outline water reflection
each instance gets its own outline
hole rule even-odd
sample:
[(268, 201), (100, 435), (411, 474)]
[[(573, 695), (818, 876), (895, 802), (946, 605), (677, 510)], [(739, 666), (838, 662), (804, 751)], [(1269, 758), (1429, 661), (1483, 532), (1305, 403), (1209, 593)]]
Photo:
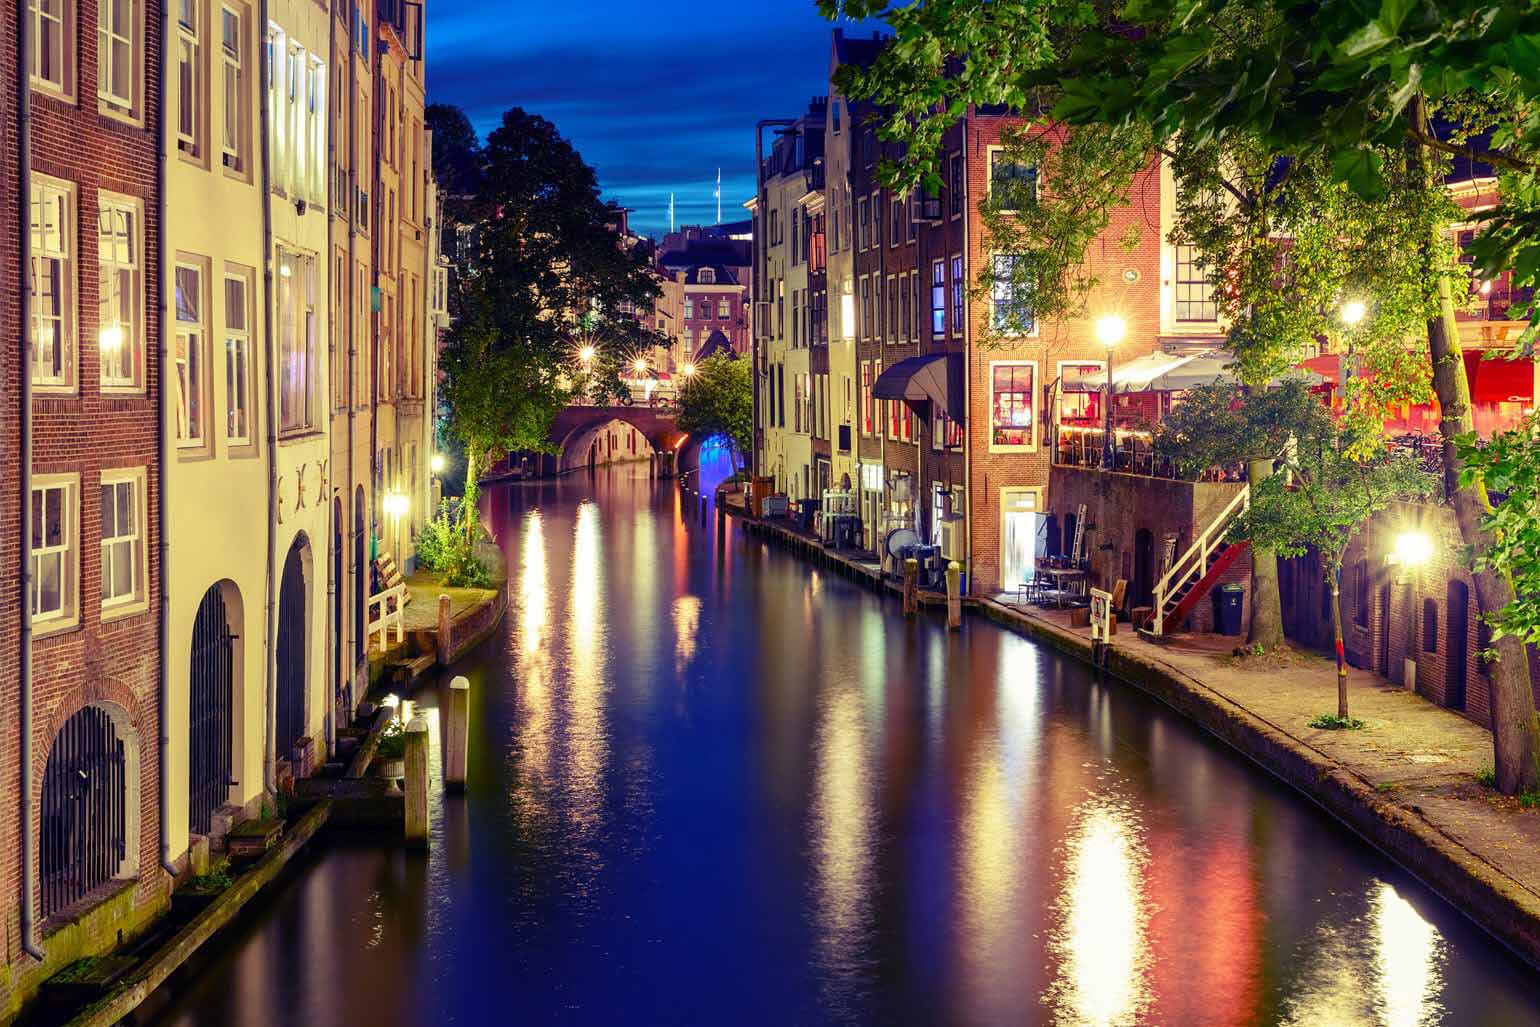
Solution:
[(513, 574), (506, 628), (459, 670), (473, 679), (469, 794), (434, 806), (433, 847), (426, 859), (394, 848), (327, 848), (264, 901), (222, 954), (163, 988), (169, 1024), (366, 1023), (380, 1027), (518, 1022), (578, 1024), (866, 1024), (1467, 1025), (1534, 1025), (1533, 977), (1445, 905), (1324, 817), (1158, 706), (1075, 662), (976, 620), (951, 634), (930, 614), (905, 620), (895, 604), (745, 536), (736, 522), (717, 523), (708, 502), (623, 467), (559, 481), (491, 490), (487, 505)]
[(1140, 846), (1138, 820), (1130, 808), (1114, 800), (1097, 798), (1082, 806), (1065, 852), (1066, 881), (1060, 907), (1061, 921), (1053, 946), (1062, 963), (1051, 993), (1056, 998), (1056, 1023), (1106, 1027), (1137, 1023), (1150, 998), (1146, 977), (1151, 959), (1144, 936), (1148, 914), (1142, 890), (1143, 851)]

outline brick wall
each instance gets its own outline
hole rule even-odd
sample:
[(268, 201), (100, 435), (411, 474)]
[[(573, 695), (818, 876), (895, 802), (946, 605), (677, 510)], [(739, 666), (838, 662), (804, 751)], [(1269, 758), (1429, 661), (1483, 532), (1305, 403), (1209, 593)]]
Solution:
[[(128, 803), (138, 814), (138, 905), (154, 904), (166, 887), (160, 870), (158, 705), (160, 576), (159, 555), (160, 342), (159, 199), (157, 192), (160, 48), (156, 32), (149, 31), (141, 55), (142, 124), (131, 125), (97, 111), (96, 0), (80, 0), (73, 8), (76, 43), (75, 104), (40, 95), (33, 100), (33, 171), (69, 181), (77, 189), (74, 214), (76, 367), (78, 390), (74, 395), (38, 397), (34, 405), (34, 471), (38, 473), (78, 473), (78, 627), (37, 639), (34, 646), (32, 811), (36, 822), (43, 775), (55, 733), (70, 714), (89, 702), (109, 702), (126, 709), (137, 735), (140, 774)], [(145, 391), (139, 396), (104, 396), (99, 386), (96, 210), (100, 190), (136, 197), (142, 202), (143, 332), (145, 343)], [(19, 452), (17, 389), (21, 343), (17, 289), (0, 289), (0, 362), (10, 386), (0, 391), (6, 442), (0, 450), (0, 558), (11, 586), (0, 595), (0, 704), (10, 711), (20, 708), (16, 661), (21, 611), (15, 570), (22, 560), (17, 483)], [(103, 468), (145, 468), (144, 538), (146, 605), (142, 611), (107, 622), (102, 621), (99, 482)], [(6, 282), (19, 282), (26, 226), (19, 223), (17, 94), (14, 76), (6, 74), (0, 94), (5, 124), (0, 163), (6, 170), (0, 190), (0, 235), (5, 241), (0, 272)], [(0, 857), (8, 956), (16, 967), (21, 873), (17, 819), (0, 820)], [(19, 785), (17, 718), (7, 716), (0, 740), (0, 789), (15, 795)], [(0, 45), (9, 56), (16, 53), (15, 19), (0, 19)], [(161, 4), (154, 0), (143, 7), (144, 24), (153, 28), (161, 23)], [(5, 999), (15, 1001), (16, 977), (10, 977)]]
[[(1110, 312), (1120, 314), (1128, 324), (1126, 337), (1113, 353), (1114, 362), (1144, 355), (1159, 348), (1159, 179), (1154, 162), (1135, 180), (1128, 204), (1112, 210), (1109, 225), (1086, 251), (1085, 269), (1102, 283), (1089, 296), (1087, 316), (1039, 324), (1036, 336), (1014, 339), (984, 350), (977, 341), (988, 337), (989, 304), (969, 303), (970, 336), (968, 436), (971, 459), (969, 471), (971, 568), (970, 592), (987, 595), (997, 591), (1001, 583), (1001, 491), (1010, 487), (1043, 489), (1041, 508), (1049, 506), (1050, 457), (1043, 434), (1044, 387), (1055, 381), (1058, 361), (1103, 361), (1108, 354), (1094, 336), (1095, 319)], [(1036, 361), (1034, 450), (991, 451), (991, 361)], [(967, 182), (968, 266), (971, 280), (990, 263), (977, 204), (989, 194), (989, 146), (999, 145), (1015, 119), (975, 115), (968, 118), (965, 162)], [(1135, 226), (1140, 229), (1140, 243), (1130, 251), (1120, 242)], [(1127, 282), (1124, 272), (1137, 272), (1137, 281)], [(1053, 182), (1045, 180), (1040, 188), (1051, 191)]]

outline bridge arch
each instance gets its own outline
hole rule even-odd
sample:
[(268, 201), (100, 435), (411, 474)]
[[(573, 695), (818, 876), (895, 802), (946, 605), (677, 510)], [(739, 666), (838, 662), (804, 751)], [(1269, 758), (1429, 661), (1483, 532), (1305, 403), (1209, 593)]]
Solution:
[(485, 479), (495, 479), (508, 476), (547, 476), (587, 468), (590, 446), (605, 427), (618, 421), (637, 430), (654, 453), (674, 455), (686, 444), (689, 436), (679, 428), (671, 411), (642, 405), (587, 406), (573, 405), (558, 414), (552, 426), (549, 439), (557, 451), (555, 455), (520, 453), (510, 454), (491, 469)]

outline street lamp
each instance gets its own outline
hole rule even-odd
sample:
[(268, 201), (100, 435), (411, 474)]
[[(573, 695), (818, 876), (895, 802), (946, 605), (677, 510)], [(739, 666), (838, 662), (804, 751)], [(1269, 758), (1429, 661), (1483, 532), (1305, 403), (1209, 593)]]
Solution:
[(579, 354), (580, 359), (585, 365), (591, 363), (594, 359), (596, 355), (595, 347), (591, 345), (585, 345), (580, 349)]
[(686, 377), (693, 377), (696, 372), (696, 366), (692, 363), (686, 363), (682, 368), (682, 374)]
[(439, 453), (434, 453), (430, 459), (430, 469), (432, 473), (436, 475), (440, 474), (444, 471), (446, 464), (444, 456)]
[(1112, 369), (1112, 355), (1116, 345), (1126, 336), (1126, 323), (1123, 317), (1111, 313), (1098, 318), (1095, 325), (1096, 338), (1106, 349), (1106, 365), (1107, 373), (1104, 418), (1104, 441), (1103, 464), (1106, 469), (1113, 469), (1114, 453), (1112, 423), (1112, 400), (1113, 392)]
[(1340, 314), (1341, 319), (1345, 325), (1352, 326), (1359, 324), (1363, 319), (1366, 313), (1366, 306), (1363, 301), (1354, 299), (1343, 303)]

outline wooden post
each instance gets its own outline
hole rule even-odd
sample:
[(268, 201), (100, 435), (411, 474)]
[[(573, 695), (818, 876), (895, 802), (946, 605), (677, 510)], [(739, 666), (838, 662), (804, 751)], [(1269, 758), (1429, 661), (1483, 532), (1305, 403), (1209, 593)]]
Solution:
[(447, 666), (450, 658), (451, 636), (451, 618), (450, 614), (451, 600), (447, 594), (439, 594), (438, 598), (437, 643), (436, 661), (439, 666)]
[(408, 847), (426, 849), (429, 843), (429, 818), (428, 803), (429, 781), (429, 739), (425, 720), (420, 715), (415, 717), (406, 728), (404, 761), (405, 769), (405, 842)]
[(903, 583), (903, 611), (906, 616), (913, 616), (918, 610), (918, 577), (919, 571), (917, 559), (911, 557), (904, 560)]
[(455, 676), (449, 685), (444, 722), (444, 782), (446, 791), (460, 793), (465, 791), (468, 750), (468, 730), (470, 683), (465, 676)]
[(945, 572), (947, 597), (947, 614), (948, 628), (952, 630), (959, 629), (961, 624), (961, 567), (957, 561), (950, 561)]

